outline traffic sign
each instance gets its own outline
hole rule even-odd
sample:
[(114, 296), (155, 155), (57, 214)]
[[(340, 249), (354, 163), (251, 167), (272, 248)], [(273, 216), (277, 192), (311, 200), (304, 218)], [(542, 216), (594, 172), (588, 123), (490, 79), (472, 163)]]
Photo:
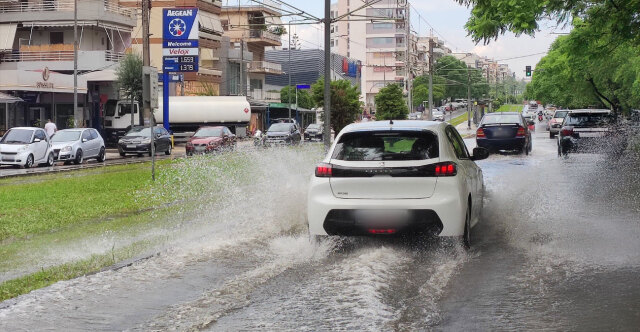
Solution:
[(298, 89), (309, 89), (311, 88), (310, 85), (306, 84), (299, 84), (295, 87)]

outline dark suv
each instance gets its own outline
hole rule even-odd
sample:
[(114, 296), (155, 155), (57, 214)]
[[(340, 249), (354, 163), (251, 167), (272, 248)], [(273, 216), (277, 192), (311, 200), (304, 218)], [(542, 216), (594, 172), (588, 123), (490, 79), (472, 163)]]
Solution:
[(617, 124), (609, 110), (582, 109), (569, 111), (565, 118), (558, 137), (558, 156), (565, 156), (571, 152), (604, 152), (618, 156), (626, 149), (627, 141), (626, 129), (622, 126)]
[(265, 145), (286, 145), (299, 144), (301, 140), (301, 136), (300, 131), (296, 123), (273, 123), (269, 128), (266, 135)]

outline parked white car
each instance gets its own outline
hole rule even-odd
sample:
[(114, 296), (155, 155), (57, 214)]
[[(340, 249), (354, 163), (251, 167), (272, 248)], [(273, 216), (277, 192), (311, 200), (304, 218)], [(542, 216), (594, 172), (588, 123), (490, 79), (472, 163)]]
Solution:
[(49, 139), (42, 128), (32, 127), (16, 127), (11, 129), (4, 135), (0, 141), (0, 164), (20, 166), (25, 168), (29, 168), (35, 165), (42, 164), (52, 166), (54, 162), (54, 156)]
[(103, 139), (99, 133), (94, 128), (78, 128), (76, 129), (67, 129), (56, 132), (51, 139), (52, 147), (55, 156), (58, 161), (73, 162), (76, 164), (81, 164), (83, 160), (95, 158), (99, 162), (105, 161), (105, 144)]
[(483, 173), (474, 161), (487, 158), (488, 150), (476, 147), (473, 156), (469, 154), (463, 140), (455, 128), (447, 123), (428, 121), (410, 121), (380, 121), (348, 125), (340, 132), (322, 163), (318, 165), (309, 187), (307, 216), (310, 235), (315, 238), (331, 235), (354, 236), (362, 235), (377, 236), (402, 235), (432, 235), (460, 238), (465, 247), (470, 247), (470, 230), (479, 220), (483, 204)]

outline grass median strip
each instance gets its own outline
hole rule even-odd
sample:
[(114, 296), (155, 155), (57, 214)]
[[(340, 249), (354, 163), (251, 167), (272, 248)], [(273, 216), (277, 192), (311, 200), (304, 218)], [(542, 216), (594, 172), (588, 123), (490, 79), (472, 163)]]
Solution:
[(496, 112), (522, 112), (523, 106), (524, 105), (512, 104), (504, 104), (506, 105), (501, 105), (500, 108), (497, 109)]
[(455, 127), (456, 126), (468, 120), (468, 114), (469, 113), (465, 112), (464, 113), (455, 118), (454, 118), (451, 120), (449, 120), (449, 123)]

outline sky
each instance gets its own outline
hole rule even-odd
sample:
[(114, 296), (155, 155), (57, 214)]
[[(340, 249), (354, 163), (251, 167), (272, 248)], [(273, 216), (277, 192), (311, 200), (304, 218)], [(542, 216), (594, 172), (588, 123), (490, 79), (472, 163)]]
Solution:
[[(497, 60), (501, 63), (507, 63), (518, 78), (525, 78), (525, 66), (530, 65), (535, 68), (536, 63), (545, 55), (540, 53), (546, 53), (558, 34), (569, 30), (556, 26), (555, 22), (541, 22), (539, 31), (532, 37), (525, 35), (517, 37), (513, 33), (508, 33), (491, 42), (487, 45), (474, 43), (467, 33), (464, 26), (470, 15), (470, 9), (457, 3), (453, 0), (412, 0), (411, 21), (412, 30), (418, 32), (419, 36), (428, 36), (432, 34), (437, 37), (445, 40), (445, 44), (454, 52), (471, 52)], [(321, 48), (323, 44), (322, 24), (292, 26), (291, 31), (299, 36), (302, 48)], [(324, 1), (318, 0), (284, 0), (285, 2), (313, 15), (319, 17), (324, 16)], [(252, 0), (227, 0), (224, 5), (237, 5), (239, 1), (243, 3), (252, 3)], [(283, 47), (287, 47), (288, 39), (284, 34), (283, 39)], [(291, 18), (283, 16), (282, 21), (286, 23)], [(523, 57), (516, 59), (510, 58)], [(528, 56), (534, 54), (539, 55)]]

